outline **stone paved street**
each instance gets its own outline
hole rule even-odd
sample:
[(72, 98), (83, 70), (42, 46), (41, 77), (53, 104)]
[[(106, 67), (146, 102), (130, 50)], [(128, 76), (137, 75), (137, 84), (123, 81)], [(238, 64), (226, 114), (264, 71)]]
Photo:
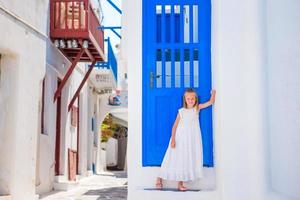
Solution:
[(48, 194), (40, 196), (40, 199), (45, 200), (105, 200), (109, 199), (116, 200), (127, 200), (127, 176), (126, 172), (113, 172), (108, 174), (100, 175), (95, 175), (81, 180), (79, 186), (69, 191), (54, 191)]

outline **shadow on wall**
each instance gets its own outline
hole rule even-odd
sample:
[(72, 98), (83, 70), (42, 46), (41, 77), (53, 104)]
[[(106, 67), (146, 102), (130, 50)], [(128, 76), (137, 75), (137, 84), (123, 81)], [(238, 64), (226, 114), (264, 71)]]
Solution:
[(0, 48), (0, 131), (0, 150), (1, 154), (0, 159), (0, 196), (10, 194), (10, 190), (11, 184), (13, 178), (12, 174), (14, 174), (12, 165), (14, 156), (14, 143), (16, 140), (17, 132), (15, 128), (12, 124), (16, 117), (17, 113), (15, 109), (16, 107), (15, 103), (18, 84), (19, 56), (6, 49), (5, 50)]

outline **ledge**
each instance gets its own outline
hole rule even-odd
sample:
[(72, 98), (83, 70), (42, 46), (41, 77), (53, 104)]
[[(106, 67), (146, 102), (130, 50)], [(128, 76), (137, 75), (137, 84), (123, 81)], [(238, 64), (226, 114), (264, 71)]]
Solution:
[(183, 192), (179, 191), (175, 189), (169, 189), (157, 190), (154, 188), (137, 188), (136, 190), (130, 191), (129, 192), (129, 197), (130, 199), (134, 199), (153, 200), (151, 199), (160, 200), (170, 200), (179, 199), (198, 200), (218, 200), (218, 192), (215, 190), (190, 190)]
[(0, 200), (11, 200), (11, 195), (7, 195), (1, 196), (0, 194)]

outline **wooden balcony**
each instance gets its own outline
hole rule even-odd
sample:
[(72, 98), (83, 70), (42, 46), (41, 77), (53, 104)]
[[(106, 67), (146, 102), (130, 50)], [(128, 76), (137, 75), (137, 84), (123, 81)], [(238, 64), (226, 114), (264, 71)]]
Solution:
[(54, 42), (55, 46), (59, 48), (67, 58), (71, 61), (75, 60), (76, 56), (80, 54), (81, 48), (85, 48), (89, 51), (84, 51), (78, 61), (88, 62), (93, 60), (98, 61), (104, 61), (104, 34), (102, 30), (98, 30), (100, 23), (90, 4), (89, 0), (50, 0), (50, 39)]

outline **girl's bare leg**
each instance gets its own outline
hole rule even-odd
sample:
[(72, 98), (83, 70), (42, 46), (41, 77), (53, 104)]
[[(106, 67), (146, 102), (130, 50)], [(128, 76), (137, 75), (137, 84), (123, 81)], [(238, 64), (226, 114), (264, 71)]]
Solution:
[(179, 181), (178, 184), (178, 190), (181, 191), (185, 191), (188, 189), (183, 185), (183, 181)]
[(163, 178), (157, 177), (156, 182), (156, 189), (162, 189), (163, 188), (162, 179)]

